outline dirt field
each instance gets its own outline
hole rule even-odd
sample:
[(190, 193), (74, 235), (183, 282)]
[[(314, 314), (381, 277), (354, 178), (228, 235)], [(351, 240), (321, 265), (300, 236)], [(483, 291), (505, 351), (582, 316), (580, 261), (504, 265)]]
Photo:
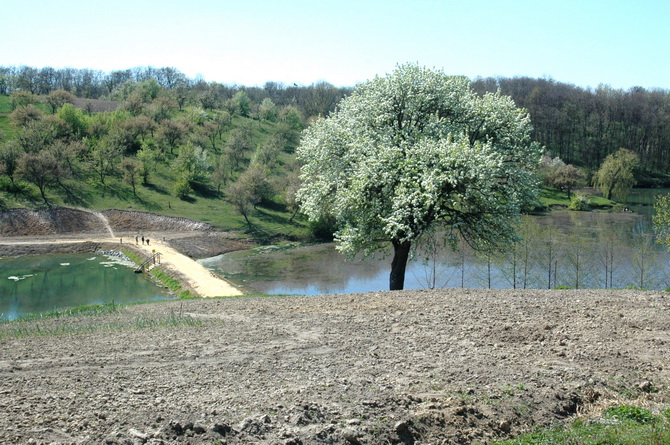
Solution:
[[(128, 307), (108, 316), (53, 319), (0, 326), (0, 443), (213, 444), (399, 444), (485, 443), (494, 438), (514, 436), (537, 425), (546, 425), (576, 416), (597, 415), (598, 409), (628, 399), (654, 409), (667, 402), (670, 394), (670, 297), (663, 292), (603, 291), (480, 291), (456, 289), (436, 291), (412, 291), (312, 297), (243, 298), (180, 301)], [(200, 320), (202, 325), (142, 328), (140, 320), (165, 319), (170, 314)], [(37, 335), (36, 324), (41, 334), (58, 327), (64, 334)]]

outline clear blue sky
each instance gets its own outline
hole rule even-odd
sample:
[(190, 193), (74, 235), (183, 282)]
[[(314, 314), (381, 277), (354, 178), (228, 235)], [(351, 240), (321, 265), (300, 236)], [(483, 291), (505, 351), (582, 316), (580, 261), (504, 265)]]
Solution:
[(0, 0), (3, 22), (0, 28), (0, 66), (14, 66), (91, 68), (107, 71), (142, 66), (173, 66), (192, 78), (199, 74), (209, 81), (252, 86), (271, 81), (305, 84), (323, 80), (339, 86), (349, 86), (389, 72), (399, 63), (411, 62), (467, 77), (512, 76), (546, 77), (584, 87), (597, 87), (600, 83), (625, 89), (635, 86), (670, 89), (670, 0), (442, 0), (335, 0), (189, 0), (111, 0)]

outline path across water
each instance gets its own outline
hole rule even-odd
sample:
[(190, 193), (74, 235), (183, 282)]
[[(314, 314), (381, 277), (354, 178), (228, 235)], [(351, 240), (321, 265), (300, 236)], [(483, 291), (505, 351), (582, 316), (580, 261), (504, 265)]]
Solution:
[(118, 244), (122, 247), (136, 248), (145, 253), (147, 257), (153, 253), (161, 252), (161, 264), (177, 273), (183, 281), (201, 297), (240, 296), (242, 292), (225, 280), (217, 276), (196, 261), (170, 247), (164, 242), (151, 241), (151, 245), (128, 242), (120, 244), (120, 238), (86, 238), (30, 239), (23, 237), (19, 239), (3, 239), (0, 244), (57, 244), (93, 242), (97, 243)]
[(160, 262), (168, 266), (184, 277), (190, 287), (192, 287), (199, 296), (204, 297), (235, 296), (242, 295), (241, 291), (233, 286), (228, 282), (217, 276), (202, 265), (190, 258), (184, 255), (162, 242), (157, 243), (152, 240), (151, 245), (139, 244), (134, 246), (141, 249), (149, 256), (154, 253), (161, 253)]

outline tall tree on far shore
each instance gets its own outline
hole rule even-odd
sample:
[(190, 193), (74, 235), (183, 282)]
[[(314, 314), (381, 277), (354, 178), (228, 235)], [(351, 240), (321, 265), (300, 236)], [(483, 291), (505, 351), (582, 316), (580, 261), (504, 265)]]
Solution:
[(616, 152), (607, 156), (603, 162), (600, 168), (595, 174), (593, 180), (594, 186), (601, 190), (607, 199), (611, 199), (614, 197), (618, 199), (624, 199), (630, 190), (636, 183), (634, 172), (639, 164), (639, 159), (638, 155), (627, 149), (621, 148)]

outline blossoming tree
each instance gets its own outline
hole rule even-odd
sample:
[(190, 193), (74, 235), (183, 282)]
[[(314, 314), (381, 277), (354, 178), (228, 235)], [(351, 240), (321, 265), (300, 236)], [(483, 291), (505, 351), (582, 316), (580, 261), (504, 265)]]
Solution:
[(302, 185), (298, 195), (302, 210), (312, 221), (323, 217), (334, 218), (337, 228), (335, 235), (340, 250), (353, 255), (358, 252), (370, 253), (391, 243), (394, 250), (390, 276), (390, 290), (403, 289), (406, 266), (412, 245), (425, 233), (441, 225), (449, 233), (462, 235), (472, 246), (489, 249), (502, 246), (515, 239), (514, 225), (523, 207), (536, 200), (537, 186), (535, 171), (542, 151), (530, 138), (531, 127), (528, 113), (516, 107), (510, 98), (495, 93), (479, 97), (471, 90), (468, 78), (448, 76), (441, 72), (410, 64), (398, 66), (392, 73), (357, 86), (351, 95), (340, 102), (338, 109), (328, 117), (318, 120), (305, 130), (297, 156), (303, 164), (301, 171)]

